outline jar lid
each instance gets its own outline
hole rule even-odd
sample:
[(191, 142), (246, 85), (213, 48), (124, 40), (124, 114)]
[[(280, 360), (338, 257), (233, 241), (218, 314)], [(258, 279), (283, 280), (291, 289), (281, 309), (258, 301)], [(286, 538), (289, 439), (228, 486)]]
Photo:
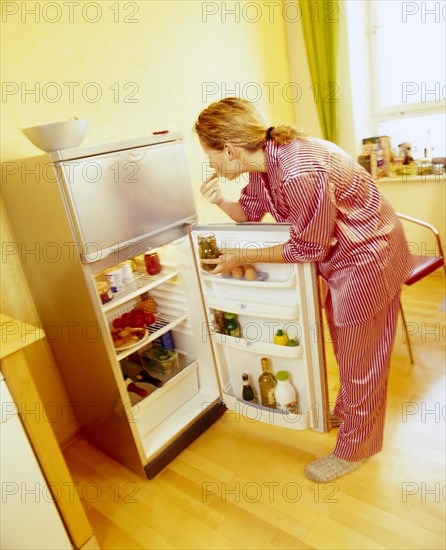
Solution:
[(288, 380), (288, 372), (286, 371), (278, 371), (276, 374), (276, 376), (277, 380), (281, 381), (285, 381)]
[(231, 313), (225, 313), (224, 316), (226, 319), (233, 319), (237, 316), (235, 314)]

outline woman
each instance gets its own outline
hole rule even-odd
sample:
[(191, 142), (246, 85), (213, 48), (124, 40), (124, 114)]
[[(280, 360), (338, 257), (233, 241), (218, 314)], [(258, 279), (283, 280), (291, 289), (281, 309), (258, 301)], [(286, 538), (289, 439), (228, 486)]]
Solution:
[[(387, 385), (391, 351), (395, 335), (398, 312), (400, 289), (412, 269), (401, 224), (389, 204), (381, 195), (369, 174), (333, 144), (305, 138), (292, 127), (285, 125), (267, 128), (253, 104), (238, 98), (226, 98), (209, 106), (200, 115), (194, 128), (215, 172), (201, 186), (202, 195), (223, 210), (236, 222), (258, 222), (269, 212), (277, 222), (291, 223), (289, 240), (283, 244), (256, 250), (256, 262), (315, 262), (328, 290), (325, 302), (325, 308), (340, 373), (340, 389), (333, 413), (340, 421), (336, 444), (332, 453), (309, 464), (305, 471), (310, 479), (322, 482), (333, 480), (357, 468), (369, 457), (379, 452), (382, 447)], [(249, 181), (236, 203), (222, 197), (218, 183), (220, 175), (231, 181), (244, 172), (249, 173)], [(251, 261), (246, 250), (225, 250), (220, 259), (208, 261), (217, 265), (213, 273), (229, 273), (234, 267)]]

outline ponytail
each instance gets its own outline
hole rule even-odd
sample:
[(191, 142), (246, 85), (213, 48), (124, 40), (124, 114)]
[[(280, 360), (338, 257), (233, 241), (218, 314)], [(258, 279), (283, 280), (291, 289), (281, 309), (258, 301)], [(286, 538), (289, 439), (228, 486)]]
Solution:
[(195, 124), (194, 129), (202, 142), (212, 149), (222, 150), (225, 144), (229, 143), (252, 150), (257, 150), (263, 147), (267, 140), (271, 140), (277, 145), (282, 145), (298, 139), (304, 139), (305, 135), (292, 126), (288, 125), (279, 125), (275, 127), (267, 128), (263, 116), (252, 103), (240, 98), (233, 97), (224, 99), (210, 105), (201, 112)]

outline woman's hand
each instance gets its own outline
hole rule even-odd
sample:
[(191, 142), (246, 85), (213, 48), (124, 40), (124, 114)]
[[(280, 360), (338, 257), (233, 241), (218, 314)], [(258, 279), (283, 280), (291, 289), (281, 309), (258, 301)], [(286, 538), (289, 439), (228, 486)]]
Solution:
[(215, 172), (205, 180), (200, 187), (200, 191), (203, 197), (210, 202), (218, 205), (222, 199), (222, 195), (220, 190), (219, 181), (219, 177)]
[(215, 275), (219, 274), (226, 275), (230, 275), (234, 268), (248, 262), (242, 256), (240, 249), (225, 249), (222, 253), (218, 258), (210, 259), (202, 259), (201, 262), (203, 263), (215, 265), (216, 263), (216, 267), (212, 271), (208, 271), (207, 274)]

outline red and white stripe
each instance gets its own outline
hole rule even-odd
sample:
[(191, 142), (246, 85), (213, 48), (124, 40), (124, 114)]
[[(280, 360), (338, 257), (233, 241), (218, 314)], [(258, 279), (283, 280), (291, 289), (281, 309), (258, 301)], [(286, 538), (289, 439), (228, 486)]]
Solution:
[(339, 428), (334, 453), (338, 457), (351, 461), (366, 459), (382, 449), (387, 391), (391, 352), (395, 336), (399, 307), (399, 292), (394, 299), (374, 317), (359, 325), (343, 327), (333, 326), (331, 300), (329, 295), (325, 308), (339, 369), (340, 388), (333, 413), (343, 420)]
[(260, 221), (267, 211), (278, 221), (292, 223), (289, 240), (284, 244), (283, 253), (285, 262), (317, 262), (319, 271), (329, 288), (326, 305), (326, 311), (339, 368), (341, 385), (334, 412), (345, 421), (340, 426), (334, 454), (346, 460), (360, 460), (379, 452), (382, 446), (387, 384), (391, 353), (396, 327), (400, 289), (413, 268), (401, 223), (367, 172), (349, 158), (310, 140), (297, 140), (289, 144), (277, 147), (271, 140), (265, 146), (267, 173), (251, 173), (249, 183), (242, 191), (240, 203), (249, 221)]
[(328, 284), (332, 295), (334, 323), (339, 326), (347, 326), (357, 324), (369, 319), (388, 304), (400, 289), (413, 267), (401, 223), (385, 198), (381, 196), (375, 182), (365, 170), (346, 156), (335, 153), (322, 145), (308, 140), (297, 140), (285, 145), (277, 147), (271, 140), (266, 143), (267, 173), (251, 173), (249, 183), (243, 190), (239, 199), (248, 221), (260, 221), (267, 211), (278, 221), (292, 224), (289, 241), (284, 245), (283, 255), (286, 262), (317, 262), (320, 274)]

